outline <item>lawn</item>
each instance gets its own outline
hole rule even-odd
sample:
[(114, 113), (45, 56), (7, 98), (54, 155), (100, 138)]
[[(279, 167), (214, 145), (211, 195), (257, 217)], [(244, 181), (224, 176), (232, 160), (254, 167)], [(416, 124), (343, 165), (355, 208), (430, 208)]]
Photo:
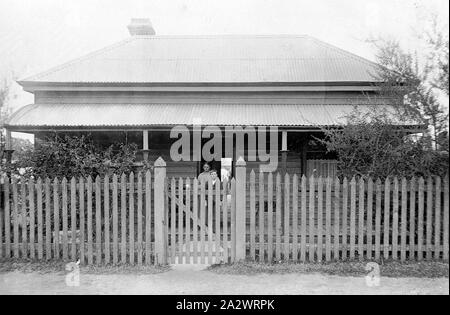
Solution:
[[(66, 262), (58, 261), (41, 262), (18, 260), (0, 260), (0, 273), (4, 273), (18, 271), (26, 273), (30, 273), (35, 272), (43, 274), (50, 273), (67, 273), (66, 268)], [(170, 270), (170, 266), (141, 266), (125, 264), (116, 266), (110, 265), (105, 265), (97, 266), (93, 265), (85, 266), (80, 266), (80, 272), (86, 274), (155, 274), (165, 272)]]
[[(345, 276), (354, 276), (356, 277), (368, 275), (368, 271), (365, 269), (367, 262), (353, 261), (349, 262), (312, 263), (299, 264), (289, 263), (266, 264), (251, 262), (244, 262), (232, 264), (211, 265), (207, 270), (220, 274), (248, 275), (267, 274), (287, 274), (291, 273), (302, 274), (311, 274), (316, 273), (328, 275)], [(449, 278), (449, 263), (431, 261), (423, 262), (407, 262), (403, 263), (396, 261), (385, 261), (379, 265), (380, 269), (380, 273), (382, 277), (399, 278), (407, 278), (411, 277), (418, 278)]]

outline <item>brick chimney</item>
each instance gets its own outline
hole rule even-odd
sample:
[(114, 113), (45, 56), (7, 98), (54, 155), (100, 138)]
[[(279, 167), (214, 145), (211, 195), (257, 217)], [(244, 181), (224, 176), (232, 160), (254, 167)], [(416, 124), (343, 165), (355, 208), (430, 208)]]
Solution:
[(132, 18), (130, 24), (127, 26), (130, 33), (130, 35), (134, 36), (139, 35), (155, 35), (155, 31), (150, 21), (150, 19), (146, 18)]

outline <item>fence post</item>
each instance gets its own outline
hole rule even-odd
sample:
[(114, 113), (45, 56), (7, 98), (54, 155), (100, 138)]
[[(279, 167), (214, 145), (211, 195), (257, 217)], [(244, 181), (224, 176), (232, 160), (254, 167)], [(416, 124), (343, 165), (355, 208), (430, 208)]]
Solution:
[(155, 220), (154, 224), (155, 230), (155, 264), (161, 265), (167, 263), (166, 247), (165, 240), (165, 227), (164, 229), (165, 221), (165, 192), (166, 166), (166, 162), (160, 157), (154, 162), (154, 210)]
[(235, 259), (236, 261), (245, 260), (246, 254), (246, 221), (245, 223), (246, 217), (246, 163), (243, 158), (244, 157), (239, 157), (236, 163), (236, 239), (236, 254)]

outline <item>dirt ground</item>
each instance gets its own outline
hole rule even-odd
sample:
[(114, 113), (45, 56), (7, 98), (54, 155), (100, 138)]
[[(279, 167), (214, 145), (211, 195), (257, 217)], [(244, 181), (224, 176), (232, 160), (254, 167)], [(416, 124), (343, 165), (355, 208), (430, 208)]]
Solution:
[(174, 294), (178, 295), (189, 294), (203, 295), (210, 294), (232, 295), (237, 294), (344, 294), (414, 294), (449, 294), (449, 278), (430, 279), (426, 278), (381, 278), (379, 287), (368, 287), (364, 277), (347, 277), (316, 274), (275, 274), (237, 275), (219, 274), (205, 270), (206, 266), (174, 265), (171, 271), (155, 274), (80, 274), (80, 286), (71, 287), (66, 285), (66, 272), (55, 272), (43, 274), (35, 272), (27, 273), (19, 271), (0, 273), (0, 295), (11, 294), (124, 294)]

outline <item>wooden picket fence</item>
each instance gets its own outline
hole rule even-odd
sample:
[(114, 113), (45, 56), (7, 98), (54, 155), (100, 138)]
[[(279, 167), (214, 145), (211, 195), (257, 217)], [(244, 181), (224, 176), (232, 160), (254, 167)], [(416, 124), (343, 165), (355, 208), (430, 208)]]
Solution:
[(250, 259), (263, 262), (284, 261), (317, 262), (334, 260), (339, 261), (350, 259), (371, 260), (391, 259), (396, 260), (448, 260), (449, 250), (449, 206), (448, 201), (449, 195), (448, 176), (443, 181), (438, 177), (425, 179), (421, 178), (409, 180), (394, 178), (383, 181), (370, 179), (350, 179), (303, 177), (275, 174), (264, 175), (260, 173), (257, 180), (253, 170), (250, 175), (250, 193), (247, 244), (247, 254)]
[(141, 265), (155, 263), (153, 244), (154, 238), (153, 229), (152, 176), (148, 171), (145, 175), (139, 173), (136, 180), (134, 174), (99, 178), (73, 178), (69, 181), (65, 178), (52, 180), (13, 178), (3, 178), (3, 208), (0, 212), (0, 258), (50, 260), (79, 261), (84, 264), (111, 264), (125, 263)]
[(79, 261), (84, 264), (228, 263), (246, 259), (263, 262), (308, 262), (393, 259), (401, 261), (431, 259), (448, 261), (449, 249), (449, 191), (448, 176), (443, 180), (439, 177), (410, 179), (390, 178), (384, 181), (367, 178), (343, 178), (301, 177), (289, 174), (247, 172), (245, 161), (239, 160), (236, 164), (236, 177), (227, 182), (203, 183), (194, 178), (167, 178), (165, 161), (158, 159), (152, 172), (100, 178), (44, 179), (4, 178), (1, 185), (2, 197), (0, 212), (0, 259), (18, 259)]

